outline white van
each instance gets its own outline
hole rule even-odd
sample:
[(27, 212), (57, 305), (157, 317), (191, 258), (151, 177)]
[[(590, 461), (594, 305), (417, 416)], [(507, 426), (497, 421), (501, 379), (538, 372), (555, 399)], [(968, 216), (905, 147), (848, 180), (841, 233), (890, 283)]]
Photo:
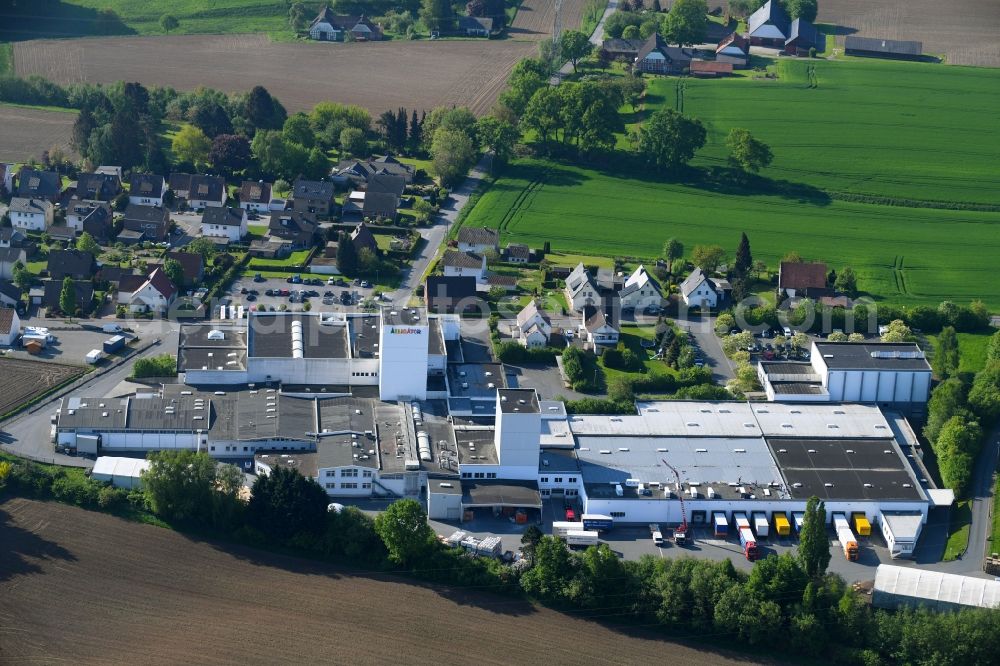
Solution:
[(119, 334), (123, 332), (123, 328), (118, 324), (113, 323), (109, 324), (105, 324), (102, 326), (102, 330), (104, 333), (115, 334)]
[(788, 326), (784, 326), (783, 329), (783, 333), (786, 338), (789, 338), (793, 336), (793, 331)]
[(664, 545), (664, 540), (660, 528), (659, 524), (650, 524), (649, 527), (654, 545), (658, 547)]

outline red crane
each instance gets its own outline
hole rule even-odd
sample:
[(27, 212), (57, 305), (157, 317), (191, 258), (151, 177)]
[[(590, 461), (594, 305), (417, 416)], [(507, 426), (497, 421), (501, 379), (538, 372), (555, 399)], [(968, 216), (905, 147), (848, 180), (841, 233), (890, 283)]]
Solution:
[(676, 544), (683, 545), (688, 542), (688, 524), (686, 516), (686, 508), (684, 502), (684, 493), (682, 487), (681, 478), (678, 470), (664, 459), (660, 460), (674, 473), (677, 486), (677, 492), (680, 503), (682, 514), (682, 522), (679, 528), (674, 531), (674, 539)]

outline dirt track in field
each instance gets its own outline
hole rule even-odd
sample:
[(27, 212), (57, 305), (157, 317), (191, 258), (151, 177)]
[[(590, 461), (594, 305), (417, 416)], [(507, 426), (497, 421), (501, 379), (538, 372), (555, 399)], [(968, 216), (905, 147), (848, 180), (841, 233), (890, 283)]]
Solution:
[[(555, 0), (524, 0), (509, 30), (511, 36), (519, 39), (526, 38), (539, 40), (550, 36), (554, 25), (555, 11)], [(585, 0), (562, 0), (562, 30), (575, 29), (579, 27)]]
[(32, 158), (40, 160), (42, 152), (57, 146), (75, 158), (75, 153), (70, 146), (72, 128), (76, 115), (71, 113), (24, 108), (0, 104), (0, 161), (19, 162)]
[(326, 566), (249, 550), (224, 550), (177, 533), (63, 505), (14, 498), (0, 505), (0, 663), (247, 664), (349, 663), (520, 664), (605, 663), (742, 664), (720, 654), (626, 634), (514, 600), (480, 593), (358, 576)]
[[(1000, 43), (996, 40), (1000, 29), (1000, 0), (823, 0), (819, 5), (818, 21), (854, 29), (859, 36), (922, 41), (924, 53), (944, 55), (947, 62), (951, 64), (1000, 67)], [(837, 42), (843, 46), (843, 36)]]

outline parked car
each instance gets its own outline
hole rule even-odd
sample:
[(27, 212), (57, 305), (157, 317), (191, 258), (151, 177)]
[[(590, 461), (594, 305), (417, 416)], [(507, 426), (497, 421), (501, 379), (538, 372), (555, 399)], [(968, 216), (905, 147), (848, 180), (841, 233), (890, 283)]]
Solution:
[(363, 288), (370, 288), (372, 285), (367, 281), (363, 280), (362, 282), (361, 280), (360, 286)]
[(262, 274), (258, 272), (258, 273), (255, 274), (253, 278), (254, 282), (261, 282), (265, 281), (265, 279), (262, 275)]
[(246, 300), (250, 302), (256, 301), (258, 297), (251, 293), (246, 296)]
[(577, 521), (577, 516), (574, 508), (569, 505), (565, 505), (565, 517), (566, 521), (573, 522)]

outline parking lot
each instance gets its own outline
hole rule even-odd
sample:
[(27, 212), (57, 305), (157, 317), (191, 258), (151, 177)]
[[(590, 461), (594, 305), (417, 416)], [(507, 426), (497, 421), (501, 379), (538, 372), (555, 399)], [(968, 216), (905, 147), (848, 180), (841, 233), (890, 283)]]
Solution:
[[(92, 350), (101, 350), (104, 342), (115, 335), (110, 333), (104, 333), (97, 323), (86, 327), (74, 328), (66, 330), (50, 330), (50, 334), (54, 336), (55, 340), (47, 345), (39, 354), (33, 356), (23, 349), (17, 346), (10, 348), (5, 352), (12, 358), (37, 358), (71, 364), (86, 365), (85, 356)], [(51, 324), (62, 324), (62, 322), (40, 320), (32, 321), (23, 322), (23, 326), (38, 326), (45, 327)]]
[(315, 276), (303, 274), (300, 281), (290, 282), (288, 278), (256, 278), (252, 272), (234, 281), (229, 293), (231, 304), (271, 311), (279, 311), (283, 305), (289, 311), (301, 311), (305, 301), (309, 302), (311, 311), (360, 311), (360, 304), (367, 299), (374, 297), (374, 289), (339, 277)]

